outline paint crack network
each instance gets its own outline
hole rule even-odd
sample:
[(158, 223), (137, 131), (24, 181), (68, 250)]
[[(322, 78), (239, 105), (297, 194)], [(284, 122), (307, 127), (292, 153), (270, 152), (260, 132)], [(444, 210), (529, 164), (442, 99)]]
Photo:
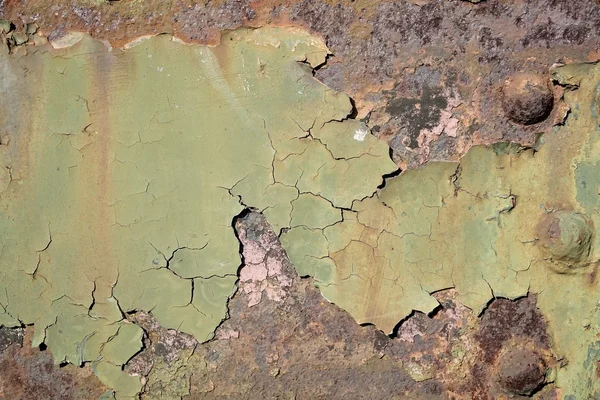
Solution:
[(325, 62), (328, 51), (324, 41), (296, 28), (241, 29), (224, 34), (218, 47), (187, 45), (168, 35), (139, 40), (124, 49), (110, 49), (83, 34), (64, 48), (25, 46), (12, 54), (4, 47), (0, 60), (3, 78), (2, 95), (9, 106), (0, 110), (1, 130), (11, 138), (0, 149), (0, 203), (4, 217), (0, 225), (0, 325), (35, 324), (34, 346), (46, 342), (57, 362), (90, 363), (101, 380), (114, 389), (117, 399), (134, 398), (143, 387), (140, 377), (126, 374), (122, 368), (142, 347), (143, 329), (125, 319), (125, 313), (141, 309), (154, 315), (162, 326), (192, 334), (199, 342), (210, 340), (227, 313), (228, 300), (234, 293), (241, 259), (231, 220), (247, 207), (262, 211), (274, 228), (299, 275), (312, 276), (325, 297), (346, 310), (360, 323), (373, 323), (388, 333), (414, 310), (429, 312), (439, 305), (431, 293), (455, 287), (462, 303), (480, 313), (493, 297), (516, 298), (535, 291), (551, 331), (556, 355), (570, 361), (556, 370), (556, 384), (575, 399), (600, 391), (590, 353), (597, 347), (599, 298), (597, 284), (589, 279), (598, 265), (599, 173), (598, 85), (600, 68), (592, 64), (560, 67), (555, 72), (555, 80), (568, 87), (564, 99), (573, 108), (566, 123), (544, 138), (540, 149), (526, 149), (511, 145), (475, 147), (458, 163), (436, 163), (392, 177), (398, 168), (389, 158), (389, 146), (370, 135), (364, 123), (347, 118), (353, 109), (348, 97), (319, 83), (310, 70)]

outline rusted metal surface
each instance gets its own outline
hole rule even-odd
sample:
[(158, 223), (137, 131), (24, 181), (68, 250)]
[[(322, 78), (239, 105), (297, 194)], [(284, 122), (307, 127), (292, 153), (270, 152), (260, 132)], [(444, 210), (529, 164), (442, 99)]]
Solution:
[[(552, 124), (521, 125), (504, 112), (510, 100), (503, 100), (502, 90), (507, 80), (517, 73), (538, 74), (545, 84), (549, 67), (556, 63), (597, 60), (600, 32), (600, 9), (595, 1), (546, 0), (540, 1), (512, 0), (508, 1), (490, 0), (474, 4), (461, 0), (361, 1), (303, 0), (273, 1), (228, 0), (199, 2), (188, 0), (146, 1), (4, 0), (1, 13), (24, 31), (27, 23), (35, 22), (52, 39), (72, 30), (81, 30), (119, 46), (139, 36), (171, 32), (185, 40), (213, 44), (219, 42), (221, 31), (242, 26), (286, 25), (303, 26), (324, 37), (334, 55), (315, 75), (328, 85), (353, 97), (359, 117), (366, 119), (378, 135), (388, 141), (393, 149), (395, 161), (404, 168), (418, 166), (430, 160), (456, 160), (474, 144), (508, 140), (532, 146), (538, 132), (547, 132)], [(517, 112), (513, 107), (508, 114)]]
[(23, 333), (23, 329), (2, 329), (0, 331), (0, 399), (96, 399), (109, 389), (98, 381), (88, 366), (82, 368), (72, 365), (68, 365), (61, 367), (53, 364), (52, 355), (47, 351), (42, 351), (37, 348), (31, 348), (32, 329), (28, 328)]
[[(1, 3), (2, 16), (12, 21), (20, 32), (25, 32), (32, 21), (52, 39), (74, 30), (82, 30), (118, 46), (142, 35), (171, 32), (186, 40), (215, 44), (223, 30), (244, 26), (283, 25), (303, 26), (324, 37), (334, 54), (315, 75), (328, 85), (352, 95), (358, 117), (367, 121), (376, 134), (390, 143), (395, 161), (403, 168), (416, 167), (430, 160), (457, 160), (473, 144), (507, 140), (533, 146), (539, 134), (561, 122), (567, 111), (560, 103), (561, 88), (553, 85), (547, 71), (554, 63), (597, 60), (600, 31), (600, 9), (595, 1), (485, 1), (475, 4), (463, 1), (241, 1), (217, 1), (204, 4), (188, 1), (118, 1), (93, 5), (80, 1), (6, 0)], [(442, 306), (430, 316), (417, 313), (403, 321), (392, 338), (369, 326), (360, 327), (348, 314), (324, 300), (308, 281), (297, 278), (267, 223), (254, 213), (239, 221), (238, 233), (246, 251), (256, 243), (267, 271), (269, 258), (282, 267), (280, 271), (262, 278), (248, 271), (229, 307), (230, 319), (221, 324), (215, 340), (201, 346), (191, 337), (161, 328), (150, 316), (139, 313), (127, 316), (146, 329), (145, 349), (129, 363), (128, 370), (146, 377), (145, 398), (355, 398), (484, 399), (533, 397), (540, 399), (558, 398), (549, 379), (542, 377), (545, 368), (561, 361), (553, 358), (545, 323), (536, 307), (535, 296), (515, 300), (495, 299), (479, 318), (453, 300), (452, 290), (435, 294)], [(0, 392), (7, 398), (94, 398), (105, 390), (86, 370), (52, 368), (50, 354), (19, 347), (19, 333), (1, 334)]]

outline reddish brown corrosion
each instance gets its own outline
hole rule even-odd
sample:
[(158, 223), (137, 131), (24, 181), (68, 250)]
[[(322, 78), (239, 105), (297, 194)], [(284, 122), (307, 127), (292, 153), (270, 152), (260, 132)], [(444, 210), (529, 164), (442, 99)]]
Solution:
[[(600, 12), (594, 2), (574, 2), (567, 0), (546, 0), (532, 3), (521, 0), (490, 0), (473, 4), (460, 0), (441, 1), (427, 0), (402, 1), (342, 0), (226, 0), (199, 2), (189, 0), (147, 1), (142, 2), (127, 0), (91, 3), (73, 0), (5, 0), (0, 7), (1, 15), (14, 23), (19, 31), (26, 31), (26, 23), (35, 22), (43, 33), (55, 40), (71, 30), (83, 31), (119, 47), (140, 36), (172, 33), (186, 41), (215, 45), (220, 39), (221, 32), (243, 26), (299, 26), (325, 38), (333, 54), (325, 67), (316, 71), (316, 76), (329, 86), (347, 93), (353, 98), (360, 118), (365, 118), (376, 135), (386, 139), (392, 147), (395, 161), (403, 168), (417, 166), (431, 160), (457, 160), (471, 145), (506, 140), (532, 146), (540, 132), (547, 132), (555, 121), (564, 117), (565, 111), (555, 100), (556, 115), (551, 114), (545, 123), (517, 128), (508, 123), (502, 104), (502, 88), (505, 81), (518, 73), (546, 76), (550, 67), (557, 62), (597, 61), (600, 32)], [(520, 115), (522, 121), (537, 121), (540, 117), (534, 109), (532, 115)]]
[[(171, 32), (189, 42), (217, 44), (223, 30), (244, 26), (281, 25), (302, 26), (326, 38), (334, 55), (315, 75), (328, 85), (351, 94), (356, 104), (358, 116), (365, 119), (374, 132), (392, 145), (395, 161), (404, 167), (413, 167), (435, 159), (456, 160), (473, 144), (506, 140), (531, 145), (540, 131), (547, 132), (564, 113), (560, 106), (561, 87), (552, 87), (554, 109), (545, 121), (533, 127), (508, 123), (502, 101), (504, 82), (522, 71), (545, 77), (552, 63), (597, 60), (600, 20), (597, 4), (555, 0), (535, 2), (489, 0), (476, 5), (461, 1), (310, 1), (306, 0), (214, 1), (206, 5), (185, 0), (136, 2), (124, 0), (93, 6), (76, 1), (6, 0), (1, 4), (3, 16), (16, 24), (18, 30), (25, 30), (25, 23), (36, 20), (41, 32), (56, 40), (70, 30), (83, 30), (118, 47), (142, 35)], [(202, 377), (209, 398), (225, 394), (271, 393), (274, 387), (280, 390), (309, 388), (306, 380), (323, 384), (311, 394), (339, 398), (379, 378), (382, 386), (392, 381), (397, 392), (425, 398), (444, 398), (443, 392), (467, 394), (465, 398), (494, 399), (488, 384), (494, 372), (489, 367), (512, 337), (524, 341), (537, 338), (532, 345), (546, 353), (550, 345), (533, 297), (513, 301), (498, 299), (492, 303), (480, 321), (467, 318), (440, 292), (444, 310), (428, 316), (417, 313), (410, 318), (421, 330), (413, 331), (404, 323), (402, 333), (413, 342), (391, 339), (371, 328), (359, 328), (346, 314), (321, 299), (317, 292), (294, 280), (291, 299), (283, 305), (266, 301), (254, 309), (247, 309), (248, 299), (241, 295), (231, 301), (232, 318), (218, 332), (238, 331), (240, 340), (218, 340), (199, 351), (214, 369)], [(409, 360), (433, 366), (430, 379), (416, 385), (396, 363)], [(465, 381), (448, 366), (447, 360), (456, 359), (454, 343), (465, 342), (476, 359), (465, 358), (460, 368), (469, 377)], [(561, 236), (556, 219), (539, 232), (552, 244)], [(437, 134), (441, 121), (458, 118), (456, 129), (446, 126)], [(254, 382), (231, 389), (230, 376), (241, 382)], [(191, 379), (193, 392), (200, 393), (197, 374)], [(340, 391), (330, 382), (340, 383), (345, 390)], [(84, 381), (67, 383), (78, 388)], [(144, 355), (158, 357), (149, 349)], [(596, 269), (588, 276), (595, 281)], [(311, 375), (303, 372), (313, 367)]]

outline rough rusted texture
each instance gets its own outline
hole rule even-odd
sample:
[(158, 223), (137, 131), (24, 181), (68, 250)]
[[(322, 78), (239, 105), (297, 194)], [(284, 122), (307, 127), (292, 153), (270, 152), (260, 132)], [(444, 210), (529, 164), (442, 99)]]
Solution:
[(532, 339), (537, 347), (548, 349), (550, 345), (550, 339), (546, 331), (546, 324), (541, 314), (535, 305), (535, 295), (531, 296), (514, 301), (503, 299), (498, 299), (492, 302), (481, 318), (481, 323), (476, 338), (483, 351), (484, 360), (487, 364), (493, 362), (504, 345), (511, 339), (521, 343)]
[(444, 392), (447, 398), (466, 398), (462, 391), (456, 391), (459, 382), (465, 378), (469, 367), (472, 363), (479, 351), (477, 344), (473, 339), (473, 335), (478, 323), (476, 316), (467, 308), (463, 306), (455, 300), (456, 291), (450, 290), (435, 294), (440, 303), (440, 307), (430, 316), (420, 313), (415, 313), (400, 325), (393, 340), (386, 342), (386, 351), (392, 357), (398, 357), (415, 380), (426, 380), (434, 378), (444, 382)]
[[(537, 310), (535, 296), (513, 301), (501, 299), (494, 300), (481, 319), (455, 300), (456, 292), (451, 290), (435, 294), (441, 305), (431, 316), (416, 313), (401, 324), (393, 337), (388, 337), (372, 326), (360, 326), (346, 313), (324, 299), (309, 281), (297, 277), (281, 248), (274, 233), (260, 214), (250, 213), (237, 221), (236, 228), (242, 243), (245, 261), (258, 259), (257, 255), (263, 254), (266, 265), (280, 264), (279, 274), (253, 274), (254, 278), (240, 282), (240, 290), (229, 303), (230, 317), (219, 328), (213, 341), (200, 345), (190, 336), (160, 327), (150, 314), (133, 313), (127, 317), (143, 327), (147, 333), (144, 350), (129, 363), (127, 372), (144, 376), (145, 389), (142, 397), (146, 399), (171, 398), (211, 399), (228, 398), (315, 398), (338, 399), (357, 398), (380, 399), (495, 399), (507, 392), (499, 386), (497, 354), (511, 349), (515, 342), (524, 343), (547, 364), (552, 362), (545, 325)], [(536, 395), (536, 399), (552, 399), (550, 383), (545, 390)], [(263, 253), (265, 243), (270, 249)]]
[(546, 119), (553, 109), (554, 98), (548, 77), (542, 75), (532, 74), (516, 74), (508, 78), (503, 88), (503, 108), (508, 118), (515, 122), (527, 125), (538, 123)]
[(0, 327), (0, 354), (6, 350), (10, 346), (14, 344), (22, 345), (23, 339), (23, 328), (12, 328)]
[[(453, 300), (456, 294), (453, 290), (435, 294), (442, 306), (431, 316), (417, 313), (402, 324), (398, 330), (396, 338), (387, 344), (387, 351), (402, 360), (405, 367), (415, 379), (435, 379), (444, 383), (444, 394), (450, 399), (490, 400), (523, 394), (527, 392), (532, 393), (543, 386), (545, 371), (536, 375), (534, 369), (528, 370), (526, 364), (538, 362), (544, 365), (553, 362), (550, 352), (550, 345), (544, 321), (536, 307), (535, 295), (514, 301), (504, 299), (497, 299), (492, 302), (481, 318), (477, 318), (471, 311)], [(507, 392), (498, 382), (502, 376), (504, 381), (517, 386), (521, 375), (515, 375), (518, 363), (513, 364), (506, 370), (506, 365), (497, 361), (498, 353), (511, 350), (517, 343), (525, 345), (519, 355), (534, 354), (533, 358), (527, 357), (517, 360), (525, 365), (522, 369), (531, 373), (526, 377), (537, 383), (534, 388), (528, 387), (521, 391)], [(551, 399), (553, 388), (549, 387), (536, 395), (537, 399)]]
[(544, 383), (546, 371), (546, 366), (544, 360), (537, 352), (517, 346), (506, 351), (501, 357), (498, 364), (497, 382), (501, 388), (510, 394), (524, 395), (527, 396), (532, 394), (540, 388)]
[(31, 348), (32, 329), (28, 328), (25, 333), (23, 344), (14, 343), (0, 354), (0, 399), (57, 399), (68, 400), (95, 399), (108, 390), (94, 375), (88, 366), (80, 368), (72, 365), (61, 367), (53, 364), (53, 358), (49, 351), (41, 351), (37, 348)]
[[(489, 306), (481, 318), (478, 330), (474, 336), (480, 351), (472, 364), (468, 379), (462, 386), (463, 390), (469, 393), (472, 399), (481, 400), (497, 399), (501, 394), (520, 395), (529, 395), (542, 387), (544, 381), (545, 367), (557, 363), (552, 357), (550, 337), (546, 331), (546, 324), (540, 312), (537, 308), (535, 295), (514, 301), (503, 299), (496, 299)], [(540, 364), (537, 374), (535, 368), (527, 368), (531, 364)]]
[[(451, 290), (435, 294), (442, 306), (431, 316), (417, 313), (402, 323), (397, 332), (396, 338), (387, 343), (387, 351), (393, 356), (399, 357), (415, 379), (436, 379), (443, 383), (445, 396), (449, 399), (491, 400), (512, 396), (535, 392), (543, 386), (546, 370), (535, 375), (535, 368), (528, 369), (526, 365), (539, 363), (545, 367), (554, 363), (550, 350), (550, 343), (545, 324), (536, 306), (535, 295), (513, 301), (505, 299), (495, 299), (480, 318), (454, 300), (457, 293)], [(501, 363), (499, 353), (509, 353), (517, 345), (520, 358), (507, 367), (505, 357)], [(549, 382), (547, 388), (536, 395), (536, 399), (552, 399), (553, 390)], [(523, 364), (521, 371), (528, 371), (525, 382), (520, 386), (519, 362)], [(511, 384), (518, 389), (511, 392), (504, 389)], [(525, 384), (536, 381), (533, 388)]]
[[(532, 145), (540, 131), (548, 131), (553, 123), (525, 127), (510, 121), (503, 111), (502, 86), (513, 74), (523, 72), (547, 77), (548, 68), (555, 63), (597, 60), (600, 28), (600, 9), (594, 1), (547, 0), (532, 2), (522, 0), (470, 2), (459, 0), (417, 0), (397, 2), (388, 1), (312, 0), (231, 0), (209, 1), (175, 0), (163, 1), (23, 0), (5, 0), (2, 5), (3, 15), (25, 30), (25, 23), (35, 21), (50, 38), (60, 37), (68, 30), (83, 30), (119, 45), (141, 35), (172, 32), (184, 39), (214, 44), (220, 39), (220, 31), (241, 26), (288, 25), (304, 26), (325, 37), (334, 55), (315, 75), (331, 87), (347, 92), (354, 98), (359, 117), (366, 118), (380, 137), (387, 139), (393, 148), (395, 161), (403, 167), (413, 167), (431, 160), (455, 160), (473, 144), (507, 140)], [(557, 116), (550, 114), (549, 121), (560, 120), (564, 110), (560, 109)]]

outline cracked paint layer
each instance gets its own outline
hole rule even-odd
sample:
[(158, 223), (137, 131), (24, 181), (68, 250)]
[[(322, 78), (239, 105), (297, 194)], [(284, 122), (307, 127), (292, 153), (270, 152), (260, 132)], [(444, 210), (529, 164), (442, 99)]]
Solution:
[[(123, 367), (142, 347), (143, 330), (124, 318), (127, 311), (150, 311), (162, 326), (191, 334), (200, 342), (213, 338), (215, 329), (227, 314), (227, 301), (234, 291), (241, 259), (231, 220), (248, 206), (262, 211), (277, 229), (305, 230), (322, 236), (322, 230), (342, 222), (342, 208), (350, 208), (353, 202), (373, 195), (383, 176), (397, 169), (388, 156), (388, 146), (367, 134), (360, 142), (352, 138), (366, 126), (344, 119), (353, 111), (349, 97), (324, 86), (312, 77), (312, 68), (324, 62), (328, 51), (323, 41), (299, 30), (272, 28), (228, 32), (217, 47), (186, 45), (168, 35), (137, 41), (124, 49), (114, 49), (83, 35), (66, 46), (23, 46), (1, 52), (2, 92), (9, 106), (0, 111), (0, 127), (7, 138), (0, 149), (0, 205), (5, 217), (0, 225), (1, 250), (0, 325), (35, 324), (34, 346), (46, 342), (57, 363), (68, 362), (79, 365), (89, 362), (101, 381), (116, 390), (116, 398), (132, 398), (142, 389), (142, 379), (123, 372)], [(314, 260), (328, 262), (322, 251)]]
[[(388, 333), (414, 310), (430, 312), (439, 305), (431, 293), (455, 287), (460, 302), (480, 313), (494, 297), (518, 298), (534, 291), (549, 326), (557, 359), (564, 359), (555, 380), (568, 399), (598, 395), (597, 291), (598, 159), (597, 84), (600, 74), (595, 65), (568, 66), (555, 70), (555, 79), (566, 88), (565, 100), (571, 107), (569, 118), (532, 149), (505, 144), (472, 148), (460, 163), (434, 163), (387, 181), (381, 191), (382, 177), (396, 172), (387, 146), (370, 135), (363, 123), (346, 119), (353, 109), (347, 96), (327, 88), (312, 77), (311, 68), (323, 63), (328, 52), (323, 42), (300, 31), (276, 29), (237, 30), (224, 35), (218, 47), (187, 46), (166, 35), (134, 43), (125, 50), (111, 49), (83, 35), (77, 43), (57, 49), (46, 46), (2, 53), (3, 95), (20, 114), (0, 111), (3, 131), (0, 203), (6, 217), (0, 226), (2, 274), (0, 323), (7, 326), (35, 323), (34, 345), (45, 341), (58, 362), (91, 363), (94, 372), (122, 398), (134, 397), (143, 385), (139, 377), (123, 373), (123, 365), (141, 348), (143, 330), (124, 319), (123, 311), (150, 310), (162, 326), (192, 334), (199, 341), (208, 340), (227, 313), (227, 301), (234, 291), (240, 255), (231, 220), (248, 206), (261, 211), (281, 235), (281, 241), (300, 275), (313, 276), (323, 295), (349, 312), (359, 323), (373, 323)], [(242, 279), (261, 282), (270, 268), (256, 255)]]
[(348, 311), (361, 323), (373, 323), (388, 333), (414, 310), (430, 313), (439, 305), (432, 294), (443, 289), (456, 288), (459, 301), (480, 314), (492, 299), (500, 297), (514, 299), (533, 293), (538, 294), (538, 305), (547, 321), (553, 342), (554, 355), (558, 362), (555, 384), (569, 400), (600, 397), (598, 323), (599, 296), (597, 274), (600, 252), (596, 228), (600, 223), (600, 186), (598, 165), (600, 158), (600, 134), (598, 112), (600, 66), (593, 64), (572, 65), (555, 68), (553, 79), (566, 89), (564, 99), (572, 111), (565, 123), (546, 135), (532, 149), (510, 144), (473, 147), (459, 163), (431, 163), (421, 169), (405, 171), (398, 177), (387, 180), (384, 188), (371, 197), (354, 201), (350, 209), (343, 209), (343, 221), (324, 228), (305, 226), (292, 229), (282, 235), (282, 243), (299, 273), (313, 276), (325, 297)]

